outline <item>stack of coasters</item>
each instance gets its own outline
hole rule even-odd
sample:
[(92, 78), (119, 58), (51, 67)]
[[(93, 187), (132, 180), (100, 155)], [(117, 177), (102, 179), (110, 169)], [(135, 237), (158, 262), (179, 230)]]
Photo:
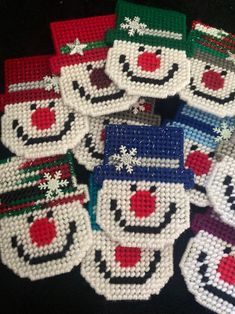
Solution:
[(127, 246), (140, 246), (144, 248), (159, 249), (169, 244), (173, 244), (180, 234), (189, 227), (189, 200), (185, 190), (193, 187), (193, 173), (183, 167), (183, 133), (181, 129), (175, 128), (161, 128), (150, 126), (110, 125), (106, 127), (106, 138), (103, 164), (95, 168), (94, 173), (95, 183), (102, 187), (99, 192), (97, 208), (97, 220), (102, 229), (109, 235), (111, 239)]
[(220, 117), (231, 116), (235, 116), (235, 89), (234, 85), (235, 75), (235, 35), (224, 32), (223, 30), (214, 28), (196, 21), (193, 21), (193, 28), (189, 36), (189, 48), (188, 55), (190, 59), (190, 67), (191, 77), (190, 84), (180, 92), (180, 97), (188, 102), (189, 105), (218, 116)]
[[(79, 163), (85, 166), (89, 170), (93, 170), (95, 166), (97, 166), (102, 163), (103, 159), (104, 148), (105, 134), (105, 127), (110, 124), (118, 124), (141, 125), (155, 125), (159, 127), (161, 119), (159, 115), (152, 114), (148, 112), (142, 112), (143, 109), (137, 113), (137, 107), (131, 109), (131, 111), (127, 111), (110, 115), (94, 118), (89, 117), (89, 123), (90, 129), (83, 139), (80, 144), (76, 146), (74, 150), (74, 154)], [(143, 105), (147, 105), (146, 101)]]
[(194, 295), (197, 302), (208, 308), (216, 313), (220, 314), (225, 313), (229, 314), (235, 312), (235, 241), (234, 239), (235, 229), (222, 223), (209, 207), (206, 214), (197, 214), (192, 221), (192, 228), (196, 236), (190, 240), (180, 264), (181, 270), (182, 273), (189, 291)]
[(176, 115), (173, 121), (166, 122), (166, 126), (181, 127), (184, 132), (184, 157), (185, 167), (192, 170), (194, 174), (194, 181), (195, 183), (193, 189), (188, 192), (190, 196), (190, 202), (198, 206), (204, 207), (209, 205), (210, 203), (206, 190), (206, 181), (213, 167), (215, 150), (220, 141), (231, 136), (231, 133), (235, 126), (235, 117), (222, 119), (214, 115), (202, 111), (192, 107), (183, 102), (182, 101)]
[(66, 153), (68, 149), (74, 148), (88, 131), (88, 119), (64, 105), (58, 92), (58, 79), (51, 76), (49, 60), (49, 56), (37, 56), (39, 57), (22, 58), (7, 61), (5, 68), (6, 86), (6, 93), (0, 97), (0, 107), (4, 108), (4, 114), (2, 117), (1, 139), (4, 145), (17, 155), (27, 158), (36, 158), (49, 156)]
[(190, 75), (189, 62), (186, 56), (186, 18), (183, 14), (172, 11), (168, 11), (136, 4), (121, 0), (117, 1), (116, 11), (117, 19), (115, 29), (108, 31), (106, 41), (113, 46), (108, 53), (106, 68), (106, 72), (109, 76), (121, 89), (125, 89), (130, 95), (136, 95), (153, 97), (158, 98), (165, 98), (170, 95), (174, 95), (187, 85), (190, 80)]
[(216, 154), (217, 160), (215, 163), (207, 182), (206, 187), (211, 203), (215, 210), (223, 221), (231, 226), (235, 227), (235, 143), (234, 139), (235, 135), (235, 131), (231, 140), (222, 141), (217, 150)]
[(88, 214), (83, 206), (88, 200), (88, 193), (86, 185), (79, 185), (76, 179), (72, 156), (70, 152), (65, 155), (29, 160), (17, 157), (2, 161), (0, 165), (0, 244), (2, 262), (20, 276), (36, 280), (68, 272), (81, 262), (92, 242), (92, 236)]
[(65, 104), (81, 112), (82, 114), (92, 116), (99, 116), (121, 111), (128, 110), (133, 103), (135, 103), (138, 97), (127, 95), (126, 91), (117, 87), (108, 77), (105, 73), (105, 66), (108, 48), (104, 40), (106, 31), (114, 27), (115, 15), (108, 15), (82, 19), (56, 22), (51, 24), (52, 33), (56, 54), (51, 60), (51, 65), (53, 73), (60, 74), (60, 84), (62, 97)]
[(91, 176), (89, 192), (91, 197), (89, 204), (89, 210), (93, 232), (93, 244), (81, 264), (81, 274), (95, 290), (99, 294), (104, 295), (107, 300), (142, 300), (149, 299), (151, 295), (159, 294), (161, 290), (165, 285), (173, 274), (173, 246), (167, 246), (163, 249), (153, 250), (136, 246), (134, 247), (129, 247), (122, 246), (116, 242), (112, 241), (100, 228), (96, 221), (96, 207), (98, 186), (94, 184), (92, 176)]

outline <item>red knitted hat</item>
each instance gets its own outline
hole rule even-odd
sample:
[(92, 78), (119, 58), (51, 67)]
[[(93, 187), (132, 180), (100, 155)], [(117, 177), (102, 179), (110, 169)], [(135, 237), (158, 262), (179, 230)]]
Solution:
[(105, 43), (105, 35), (108, 29), (115, 27), (115, 15), (105, 15), (107, 16), (102, 16), (86, 18), (74, 20), (56, 22), (50, 23), (56, 55), (51, 58), (51, 68), (53, 73), (59, 74), (61, 67), (85, 62), (105, 59), (107, 54), (108, 48)]
[(9, 104), (15, 104), (21, 102), (33, 101), (34, 100), (53, 99), (60, 98), (58, 80), (57, 78), (51, 76), (50, 63), (50, 55), (42, 55), (44, 56), (28, 57), (24, 58), (10, 59), (6, 60), (4, 65), (5, 71), (5, 87), (6, 93), (0, 96), (0, 110), (2, 111), (5, 106)]

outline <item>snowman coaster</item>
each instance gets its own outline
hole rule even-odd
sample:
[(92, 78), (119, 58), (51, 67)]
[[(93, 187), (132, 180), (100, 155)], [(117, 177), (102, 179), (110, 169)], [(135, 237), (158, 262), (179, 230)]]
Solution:
[(77, 183), (73, 161), (71, 153), (70, 152), (65, 155), (58, 155), (56, 156), (31, 160), (27, 160), (23, 158), (15, 157), (8, 159), (2, 160), (0, 164), (0, 218), (13, 215), (17, 215), (19, 213), (40, 209), (43, 205), (48, 203), (54, 206), (60, 203), (61, 198), (68, 202), (78, 201), (82, 204), (86, 203), (89, 199), (88, 190), (86, 185)]
[(105, 73), (105, 65), (107, 56), (108, 48), (104, 40), (105, 34), (107, 30), (114, 27), (115, 15), (109, 15), (68, 21), (55, 22), (51, 24), (52, 34), (56, 51), (56, 55), (51, 60), (51, 65), (53, 73), (60, 74), (60, 85), (63, 101), (69, 106), (79, 111), (83, 114), (95, 117), (121, 111), (127, 110), (137, 101), (138, 97), (127, 95), (124, 89), (119, 89), (110, 79)]
[(186, 18), (183, 14), (172, 11), (167, 11), (155, 8), (131, 3), (121, 0), (119, 0), (116, 9), (117, 19), (115, 29), (108, 31), (106, 41), (114, 46), (109, 51), (106, 66), (106, 72), (113, 81), (121, 88), (126, 90), (128, 94), (133, 95), (146, 96), (158, 98), (165, 98), (170, 95), (174, 95), (187, 85), (190, 79), (190, 75), (189, 62), (186, 56)]
[(230, 118), (222, 119), (218, 117), (189, 106), (186, 103), (182, 102), (173, 121), (166, 122), (166, 126), (181, 127), (184, 132), (184, 162), (185, 168), (193, 170), (194, 176), (194, 181), (195, 183), (193, 189), (188, 191), (191, 203), (201, 207), (209, 206), (210, 202), (206, 190), (206, 181), (211, 172), (211, 170), (215, 161), (213, 157), (214, 157), (216, 147), (220, 141), (228, 136), (227, 132), (232, 130), (235, 125), (235, 118)]
[[(4, 145), (17, 155), (27, 158), (37, 158), (66, 153), (68, 149), (74, 148), (88, 131), (88, 119), (75, 112), (64, 105), (58, 92), (58, 83), (56, 78), (48, 76), (50, 72), (49, 65), (49, 56), (42, 56), (44, 57), (31, 58), (27, 64), (27, 58), (11, 60), (6, 67), (7, 86), (8, 93), (4, 94), (0, 99), (1, 107), (5, 109), (2, 119), (1, 139)], [(12, 80), (13, 75), (13, 71), (16, 77)], [(46, 68), (48, 75), (45, 76), (46, 72)]]
[(235, 229), (221, 222), (218, 217), (211, 213), (210, 208), (206, 214), (197, 214), (192, 223), (194, 231), (198, 232), (195, 237), (190, 240), (187, 247), (180, 264), (181, 271), (183, 275), (188, 289), (194, 296), (197, 302), (216, 313), (220, 314), (224, 313), (229, 314), (235, 312), (235, 242), (234, 237), (235, 233)]
[(193, 24), (193, 29), (189, 37), (190, 48), (188, 52), (190, 59), (190, 84), (180, 91), (180, 97), (185, 100), (186, 100), (189, 105), (218, 116), (220, 117), (231, 116), (231, 117), (235, 115), (235, 89), (234, 85), (235, 75), (235, 42), (234, 35), (227, 33), (223, 30), (214, 28), (196, 21)]
[(103, 231), (97, 231), (94, 237), (93, 244), (83, 260), (81, 266), (81, 274), (96, 292), (104, 296), (108, 300), (147, 300), (153, 295), (159, 294), (161, 290), (166, 284), (173, 273), (173, 246), (167, 246), (160, 250), (155, 250), (145, 249), (138, 247), (126, 247), (122, 246), (117, 243), (110, 240)]
[(13, 212), (16, 214), (0, 220), (0, 246), (2, 262), (20, 277), (35, 280), (46, 278), (65, 273), (71, 271), (73, 267), (78, 265), (84, 257), (92, 242), (92, 236), (89, 219), (86, 211), (81, 205), (79, 201), (67, 202), (62, 197), (57, 204), (53, 205), (49, 202), (45, 204), (37, 209), (32, 208), (28, 208), (27, 212)]
[(96, 167), (94, 171), (95, 182), (102, 187), (98, 193), (97, 214), (97, 222), (106, 233), (110, 236), (112, 240), (117, 241), (126, 246), (140, 246), (144, 248), (158, 249), (174, 242), (183, 231), (189, 227), (189, 200), (184, 190), (193, 187), (193, 175), (191, 171), (183, 168), (183, 131), (177, 128), (161, 128), (149, 126), (111, 125), (106, 128), (106, 139), (103, 165)]
[(222, 160), (219, 159), (215, 164), (213, 168), (210, 176), (208, 179), (206, 187), (210, 200), (213, 206), (215, 211), (219, 214), (220, 218), (226, 223), (234, 227), (235, 227), (235, 143), (233, 143), (228, 141), (220, 144), (220, 153), (219, 155)]
[[(89, 122), (90, 128), (89, 132), (84, 137), (79, 145), (77, 145), (73, 151), (75, 156), (79, 163), (85, 166), (88, 170), (93, 171), (94, 167), (102, 163), (104, 151), (105, 131), (105, 127), (110, 124), (150, 125), (160, 125), (160, 116), (156, 115), (146, 112), (142, 112), (142, 107), (138, 109), (136, 105), (129, 112), (127, 111), (110, 115), (94, 118), (89, 117)], [(140, 106), (149, 104), (145, 102), (142, 105), (140, 102)], [(150, 108), (146, 106), (148, 111)]]

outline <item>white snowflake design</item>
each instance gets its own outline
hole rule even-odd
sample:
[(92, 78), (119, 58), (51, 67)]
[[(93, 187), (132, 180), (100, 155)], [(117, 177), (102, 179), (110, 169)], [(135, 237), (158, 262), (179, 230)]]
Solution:
[(216, 142), (220, 142), (220, 141), (224, 140), (226, 141), (230, 139), (233, 132), (235, 128), (233, 127), (229, 127), (226, 122), (222, 122), (220, 126), (221, 127), (215, 128), (213, 130), (214, 132), (218, 134), (218, 135), (215, 140)]
[(134, 36), (135, 34), (136, 33), (140, 35), (144, 35), (145, 31), (145, 30), (147, 27), (148, 26), (144, 23), (140, 23), (140, 18), (136, 16), (135, 16), (132, 21), (130, 18), (126, 17), (125, 16), (124, 21), (127, 23), (121, 23), (120, 25), (121, 29), (128, 30), (128, 35), (130, 36)]
[(110, 157), (110, 163), (115, 165), (116, 170), (119, 171), (126, 168), (126, 169), (128, 173), (132, 173), (133, 171), (133, 166), (138, 165), (140, 165), (140, 160), (138, 160), (137, 156), (136, 158), (137, 150), (136, 148), (131, 148), (128, 153), (128, 151), (126, 146), (121, 145), (119, 149), (120, 153), (121, 154), (115, 154)]
[(70, 55), (77, 54), (83, 55), (83, 51), (86, 47), (88, 45), (84, 44), (81, 44), (78, 38), (76, 38), (74, 42), (75, 43), (70, 43), (66, 45), (71, 49), (69, 53)]
[(43, 183), (40, 184), (39, 187), (40, 190), (47, 190), (46, 195), (46, 199), (48, 200), (52, 199), (52, 197), (56, 195), (61, 196), (63, 196), (63, 193), (61, 189), (62, 187), (66, 187), (69, 183), (67, 179), (63, 180), (61, 178), (61, 171), (56, 171), (53, 178), (50, 173), (45, 173), (44, 176), (47, 182)]
[(59, 77), (55, 76), (49, 77), (51, 76), (46, 76), (43, 78), (44, 86), (45, 90), (49, 91), (53, 89), (54, 89), (55, 92), (58, 93), (60, 92), (59, 81)]
[(145, 101), (144, 99), (142, 99), (138, 100), (135, 104), (133, 104), (130, 109), (134, 114), (136, 114), (141, 111), (144, 112), (145, 110), (145, 109), (144, 105)]

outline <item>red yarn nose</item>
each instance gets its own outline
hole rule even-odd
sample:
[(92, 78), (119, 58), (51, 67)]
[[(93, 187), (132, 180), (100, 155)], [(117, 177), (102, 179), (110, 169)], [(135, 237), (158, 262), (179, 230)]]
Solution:
[(202, 78), (202, 83), (204, 83), (205, 87), (214, 90), (218, 90), (224, 87), (224, 79), (225, 78), (221, 77), (221, 74), (212, 70), (206, 72), (204, 72)]
[(94, 68), (90, 74), (90, 81), (92, 85), (97, 87), (97, 89), (99, 89), (106, 88), (110, 86), (112, 82), (106, 74), (105, 75), (104, 68)]
[(130, 210), (135, 212), (135, 216), (139, 218), (147, 217), (151, 215), (156, 209), (155, 207), (156, 197), (151, 195), (149, 191), (138, 191), (131, 197), (130, 202), (131, 200), (131, 205)]
[(220, 274), (220, 279), (221, 279), (229, 284), (234, 285), (235, 285), (235, 257), (233, 256), (226, 256), (221, 259), (219, 264), (217, 270)]
[(45, 218), (38, 219), (34, 221), (30, 228), (30, 235), (32, 242), (36, 244), (39, 247), (47, 245), (51, 243), (56, 236), (56, 229), (54, 221), (49, 221), (47, 217)]
[(100, 136), (100, 140), (103, 141), (105, 141), (105, 129), (102, 129)]
[(115, 250), (115, 260), (120, 263), (120, 267), (133, 267), (138, 263), (141, 258), (141, 250), (140, 248), (132, 247), (127, 247), (117, 246)]
[(32, 125), (36, 127), (39, 130), (49, 129), (55, 122), (55, 115), (54, 111), (51, 111), (50, 108), (38, 108), (32, 113), (31, 117)]
[(209, 158), (208, 155), (199, 151), (195, 151), (191, 153), (190, 153), (187, 158), (185, 164), (186, 167), (191, 169), (195, 175), (200, 176), (209, 172), (212, 162)]
[(160, 64), (161, 60), (155, 53), (145, 52), (138, 56), (138, 63), (137, 63), (140, 68), (144, 71), (152, 72), (160, 68)]

